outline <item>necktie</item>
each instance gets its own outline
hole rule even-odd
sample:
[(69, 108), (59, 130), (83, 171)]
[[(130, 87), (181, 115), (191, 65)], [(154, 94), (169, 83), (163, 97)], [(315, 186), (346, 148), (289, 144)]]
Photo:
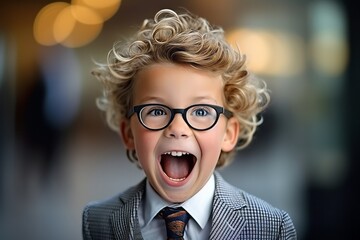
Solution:
[(164, 218), (166, 224), (167, 234), (167, 239), (170, 240), (176, 239), (179, 240), (183, 240), (184, 230), (187, 223), (190, 217), (190, 215), (182, 208), (174, 208), (166, 207), (159, 212), (160, 216)]

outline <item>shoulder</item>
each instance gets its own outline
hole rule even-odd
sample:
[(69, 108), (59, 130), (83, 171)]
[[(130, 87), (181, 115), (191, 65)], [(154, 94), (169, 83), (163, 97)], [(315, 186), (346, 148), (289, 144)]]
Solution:
[(295, 227), (292, 220), (287, 212), (272, 205), (264, 200), (259, 198), (244, 191), (241, 192), (244, 198), (247, 206), (241, 209), (242, 216), (247, 219), (248, 223), (250, 223), (249, 228), (246, 229), (249, 231), (257, 231), (265, 233), (269, 235), (277, 236), (281, 239), (296, 239), (296, 232)]
[(246, 202), (246, 206), (240, 211), (242, 212), (244, 217), (245, 217), (249, 220), (253, 219), (257, 221), (271, 222), (275, 222), (279, 224), (280, 224), (289, 217), (288, 213), (276, 207), (275, 207), (268, 202), (255, 196), (244, 191), (240, 190), (245, 202)]
[(247, 223), (243, 233), (252, 234), (252, 233), (257, 234), (262, 232), (274, 236), (281, 236), (279, 237), (285, 236), (289, 239), (296, 239), (296, 235), (295, 228), (291, 219), (287, 212), (276, 207), (264, 200), (232, 185), (228, 183), (218, 174), (216, 176), (217, 187), (216, 187), (218, 203), (228, 206), (234, 211), (239, 212), (238, 216), (245, 220)]
[(122, 206), (127, 204), (130, 201), (135, 198), (139, 195), (139, 193), (144, 191), (145, 187), (145, 181), (143, 181), (138, 184), (130, 188), (129, 188), (123, 192), (104, 200), (90, 202), (85, 206), (84, 211), (91, 212), (95, 213), (93, 214), (99, 213), (96, 215), (107, 215), (107, 213), (110, 213)]
[(243, 190), (239, 188), (232, 185), (223, 179), (219, 173), (215, 173), (216, 180), (216, 184), (215, 197), (225, 204), (235, 209), (239, 209), (242, 211), (247, 212), (247, 211), (251, 212), (253, 211), (259, 214), (273, 215), (276, 216), (282, 215), (283, 211), (275, 207), (266, 201)]
[(83, 210), (82, 219), (83, 235), (84, 239), (91, 239), (85, 236), (90, 236), (94, 237), (94, 235), (105, 236), (111, 236), (111, 230), (112, 218), (117, 214), (124, 209), (124, 214), (128, 214), (127, 209), (135, 207), (135, 205), (141, 201), (141, 196), (144, 191), (145, 187), (145, 181), (144, 181), (128, 189), (123, 192), (109, 198), (105, 200), (99, 201), (94, 201), (89, 203), (85, 206)]

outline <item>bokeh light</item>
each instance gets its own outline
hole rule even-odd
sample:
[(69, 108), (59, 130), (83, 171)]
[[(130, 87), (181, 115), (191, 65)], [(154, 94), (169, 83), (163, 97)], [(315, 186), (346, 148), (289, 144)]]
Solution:
[(239, 48), (240, 52), (245, 53), (247, 57), (249, 64), (249, 68), (256, 72), (264, 72), (269, 64), (271, 56), (271, 49), (269, 46), (268, 39), (266, 39), (270, 37), (265, 34), (259, 32), (255, 32), (247, 29), (237, 29), (230, 32), (227, 37), (231, 45), (235, 48)]
[(108, 0), (104, 1), (94, 0), (72, 0), (72, 4), (75, 5), (84, 6), (95, 11), (102, 17), (103, 21), (105, 21), (112, 17), (117, 11), (119, 9), (121, 2), (121, 0)]
[(49, 46), (59, 44), (69, 47), (81, 47), (93, 41), (100, 33), (103, 27), (104, 22), (113, 16), (118, 10), (122, 0), (109, 0), (105, 1), (85, 0), (73, 0), (71, 4), (62, 2), (57, 2), (49, 4), (42, 8), (37, 15), (34, 22), (33, 31), (34, 37), (37, 42), (42, 45)]
[(346, 35), (346, 26), (344, 14), (341, 8), (336, 4), (332, 2), (323, 1), (313, 2), (310, 12), (309, 13), (311, 26), (310, 30), (309, 49), (309, 53), (314, 69), (319, 73), (329, 76), (340, 76), (345, 70), (348, 63), (349, 53)]
[(246, 53), (249, 69), (259, 74), (274, 76), (292, 76), (297, 75), (304, 71), (305, 65), (305, 47), (303, 42), (300, 37), (284, 32), (269, 31), (250, 29), (234, 29), (227, 34), (227, 39), (234, 48), (239, 49), (241, 53)]
[(78, 5), (72, 5), (71, 8), (71, 12), (74, 18), (78, 21), (84, 24), (101, 24), (103, 23), (103, 19), (101, 17), (97, 12), (90, 8), (84, 6)]
[(37, 15), (35, 19), (33, 29), (35, 40), (39, 43), (46, 46), (54, 45), (58, 43), (58, 42), (55, 38), (53, 28), (55, 21), (56, 21), (59, 14), (62, 10), (69, 6), (69, 4), (64, 2), (56, 2), (47, 5), (43, 8), (40, 11)]
[[(69, 47), (76, 47), (83, 46), (90, 42), (98, 36), (101, 31), (102, 27), (102, 22), (96, 23), (98, 19), (96, 19), (96, 14), (92, 15), (90, 11), (88, 13), (84, 14), (85, 11), (81, 10), (79, 11), (80, 7), (71, 5), (61, 11), (58, 16), (53, 26), (54, 30), (54, 36), (57, 41), (63, 45)], [(78, 17), (81, 15), (82, 21), (75, 17), (74, 12), (79, 12)], [(95, 24), (89, 24), (85, 23), (85, 17), (89, 17), (88, 23), (93, 22)]]
[(71, 12), (71, 7), (69, 4), (69, 6), (65, 8), (60, 12), (58, 14), (54, 23), (52, 27), (55, 40), (59, 43), (60, 43), (69, 37), (71, 33), (74, 29), (75, 28), (76, 20), (73, 16)]

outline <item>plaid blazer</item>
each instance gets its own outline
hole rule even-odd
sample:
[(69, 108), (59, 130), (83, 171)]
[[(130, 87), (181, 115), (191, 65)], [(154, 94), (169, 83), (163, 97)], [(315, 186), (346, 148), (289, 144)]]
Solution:
[[(296, 239), (296, 232), (292, 221), (288, 214), (284, 211), (276, 208), (264, 201), (237, 188), (229, 184), (221, 177), (219, 173), (215, 172), (215, 192), (212, 213), (212, 226), (209, 239), (254, 239), (269, 240), (277, 239), (281, 240), (290, 239)], [(115, 239), (119, 240), (130, 239), (138, 240), (143, 239), (140, 228), (137, 213), (138, 208), (145, 190), (145, 178), (143, 181), (123, 193), (105, 201), (89, 203), (85, 208), (83, 212), (83, 216), (82, 229), (83, 239)]]

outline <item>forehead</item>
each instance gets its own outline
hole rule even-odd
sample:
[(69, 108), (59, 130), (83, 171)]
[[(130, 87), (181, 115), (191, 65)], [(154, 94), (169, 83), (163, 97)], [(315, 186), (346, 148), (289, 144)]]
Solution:
[(196, 69), (192, 66), (169, 63), (163, 63), (159, 64), (153, 64), (141, 70), (135, 78), (133, 97), (135, 104), (150, 102), (155, 99), (160, 101), (162, 103), (168, 103), (176, 102), (179, 104), (187, 102), (193, 103), (199, 99), (212, 99), (213, 103), (222, 103), (223, 95), (223, 82), (221, 76), (208, 71)]

